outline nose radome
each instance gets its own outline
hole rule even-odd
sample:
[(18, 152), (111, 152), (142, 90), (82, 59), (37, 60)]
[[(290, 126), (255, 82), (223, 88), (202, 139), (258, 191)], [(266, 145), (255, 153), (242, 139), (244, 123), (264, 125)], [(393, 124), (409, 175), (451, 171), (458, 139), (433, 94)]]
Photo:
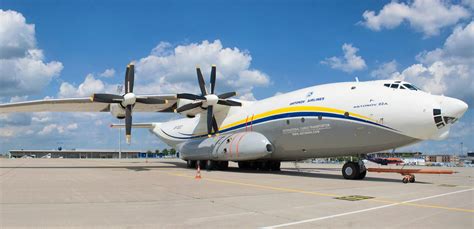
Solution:
[(442, 103), (442, 112), (447, 116), (449, 116), (459, 118), (467, 111), (468, 107), (466, 103), (461, 100), (453, 98), (447, 97), (445, 97), (443, 102)]

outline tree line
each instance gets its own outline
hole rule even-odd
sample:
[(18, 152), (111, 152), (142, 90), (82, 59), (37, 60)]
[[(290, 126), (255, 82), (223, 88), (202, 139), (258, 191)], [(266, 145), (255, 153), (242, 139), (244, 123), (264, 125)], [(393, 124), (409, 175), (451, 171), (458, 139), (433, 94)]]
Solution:
[(171, 148), (169, 149), (166, 148), (161, 150), (157, 149), (153, 152), (150, 150), (149, 150), (145, 153), (149, 154), (154, 153), (158, 155), (169, 156), (175, 156), (176, 154), (176, 150), (173, 148)]

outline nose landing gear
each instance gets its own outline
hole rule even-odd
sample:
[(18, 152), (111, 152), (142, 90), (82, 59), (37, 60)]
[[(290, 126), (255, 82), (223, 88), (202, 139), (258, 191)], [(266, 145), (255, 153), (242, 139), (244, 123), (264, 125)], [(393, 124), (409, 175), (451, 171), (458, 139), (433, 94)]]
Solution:
[(355, 162), (350, 161), (345, 163), (342, 169), (342, 174), (345, 179), (349, 179), (353, 180), (360, 179), (364, 179), (366, 175), (367, 171), (365, 166), (362, 160)]

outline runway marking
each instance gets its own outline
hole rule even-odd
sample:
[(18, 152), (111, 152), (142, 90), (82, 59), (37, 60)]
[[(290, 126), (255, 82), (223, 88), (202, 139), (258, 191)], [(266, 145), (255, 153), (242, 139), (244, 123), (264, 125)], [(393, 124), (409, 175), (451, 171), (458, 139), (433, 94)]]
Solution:
[[(212, 178), (202, 178), (203, 180), (212, 181), (210, 182), (229, 184), (251, 187), (270, 190), (285, 192), (299, 193), (303, 194), (319, 196), (334, 197), (341, 197), (341, 195), (326, 193), (308, 191), (297, 189), (286, 188), (262, 185), (248, 183)], [(363, 200), (366, 201), (376, 202), (383, 203), (391, 203), (388, 205), (401, 205), (425, 208), (441, 209), (446, 210), (463, 212), (474, 213), (473, 209), (454, 208), (436, 205), (421, 204), (413, 203), (412, 202), (418, 201), (426, 199), (427, 197), (418, 199), (406, 201), (395, 201), (376, 198), (372, 199)], [(191, 178), (195, 177), (182, 173), (178, 173), (164, 172), (170, 175)], [(474, 190), (474, 188), (464, 190), (456, 191), (449, 194)], [(440, 196), (438, 195), (427, 198), (428, 199)]]
[(265, 227), (262, 228), (274, 228), (290, 226), (300, 224), (312, 222), (339, 217), (349, 215), (365, 212), (370, 211), (386, 208), (399, 205), (406, 203), (416, 202), (418, 201), (435, 198), (444, 196), (449, 195), (465, 192), (474, 190), (474, 188), (470, 188), (472, 189), (468, 189), (451, 192), (427, 197), (419, 198), (401, 202), (399, 203), (394, 203), (365, 209), (354, 211), (338, 214), (327, 216), (310, 219), (293, 222), (271, 226)]

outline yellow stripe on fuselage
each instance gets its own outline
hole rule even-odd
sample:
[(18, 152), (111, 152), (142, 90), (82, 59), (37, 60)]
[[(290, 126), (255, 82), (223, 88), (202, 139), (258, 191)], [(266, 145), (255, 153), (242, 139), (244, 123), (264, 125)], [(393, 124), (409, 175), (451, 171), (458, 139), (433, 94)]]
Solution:
[[(318, 112), (324, 112), (340, 114), (344, 114), (346, 111), (341, 110), (333, 108), (314, 106), (293, 106), (289, 107), (286, 107), (273, 110), (254, 115), (252, 119), (252, 116), (248, 116), (247, 118), (228, 124), (219, 128), (219, 129), (223, 130), (245, 123), (246, 121), (249, 122), (274, 115), (282, 114), (282, 113), (311, 111)], [(365, 116), (349, 112), (351, 116), (359, 118), (370, 121), (374, 122), (376, 121), (372, 119)]]

